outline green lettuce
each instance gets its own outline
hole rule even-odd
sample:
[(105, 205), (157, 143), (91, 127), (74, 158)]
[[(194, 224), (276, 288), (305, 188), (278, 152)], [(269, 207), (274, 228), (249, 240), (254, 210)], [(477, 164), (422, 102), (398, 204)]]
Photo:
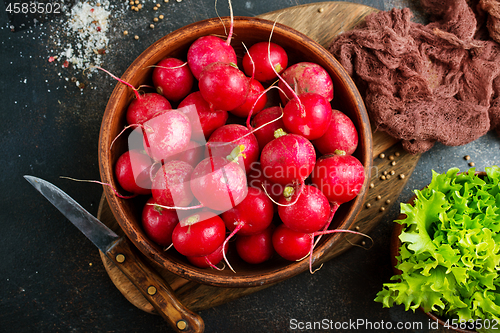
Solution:
[(401, 241), (397, 267), (402, 274), (391, 277), (391, 283), (385, 283), (382, 290), (378, 292), (375, 301), (382, 303), (385, 308), (403, 304), (406, 310), (414, 310), (420, 307), (443, 318), (456, 319), (460, 321), (481, 320), (500, 320), (500, 188), (499, 184), (500, 169), (497, 165), (485, 169), (487, 176), (482, 178), (477, 176), (474, 168), (460, 174), (458, 168), (452, 168), (442, 175), (432, 171), (432, 180), (426, 189), (415, 191), (416, 198), (412, 204), (401, 204), (401, 212), (405, 214), (406, 218), (394, 222), (404, 225), (403, 230), (399, 237)]

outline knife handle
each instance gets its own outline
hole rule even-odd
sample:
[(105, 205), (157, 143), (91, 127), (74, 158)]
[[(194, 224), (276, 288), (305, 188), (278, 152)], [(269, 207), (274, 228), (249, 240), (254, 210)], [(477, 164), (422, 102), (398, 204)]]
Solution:
[(130, 241), (125, 236), (116, 241), (106, 253), (107, 257), (111, 259), (116, 265), (130, 280), (153, 306), (156, 310), (177, 332), (188, 333), (200, 333), (204, 331), (204, 323), (201, 317), (194, 313), (179, 302), (170, 286), (164, 282), (161, 276), (148, 264), (137, 256)]

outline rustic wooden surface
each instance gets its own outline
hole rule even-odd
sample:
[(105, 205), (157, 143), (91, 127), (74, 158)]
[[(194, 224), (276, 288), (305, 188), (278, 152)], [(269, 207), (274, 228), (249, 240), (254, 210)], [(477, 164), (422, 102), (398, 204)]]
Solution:
[(353, 28), (363, 21), (365, 16), (378, 10), (368, 6), (345, 2), (319, 2), (317, 3), (309, 4), (291, 7), (276, 11), (260, 15), (258, 17), (272, 21), (277, 21), (305, 34), (322, 45), (327, 47), (338, 34)]
[[(381, 132), (373, 132), (373, 147), (374, 159), (371, 182), (374, 186), (367, 192), (366, 203), (370, 207), (365, 207), (359, 214), (351, 229), (368, 234), (379, 222), (392, 203), (396, 200), (416, 165), (420, 155), (412, 155), (405, 152), (397, 141)], [(367, 6), (350, 3), (332, 2), (324, 2), (293, 7), (261, 15), (259, 17), (283, 23), (307, 35), (326, 47), (336, 35), (344, 31), (351, 29), (362, 21), (364, 17), (377, 10)], [(272, 285), (247, 288), (224, 288), (204, 285), (181, 278), (167, 271), (157, 267), (158, 272), (172, 288), (181, 302), (191, 310), (198, 311), (216, 306), (258, 291)], [(137, 307), (149, 313), (156, 313), (151, 305), (134, 286), (108, 258), (101, 253), (101, 257), (107, 272), (115, 285), (128, 300)], [(361, 236), (348, 235), (344, 237), (343, 243), (333, 249), (321, 261), (327, 261), (339, 255), (355, 245), (369, 247), (371, 241)], [(103, 195), (100, 205), (98, 215), (101, 221), (120, 233), (120, 229), (109, 208)], [(382, 152), (386, 157), (379, 157)], [(312, 26), (311, 22), (318, 22)], [(382, 180), (383, 175), (386, 179)]]

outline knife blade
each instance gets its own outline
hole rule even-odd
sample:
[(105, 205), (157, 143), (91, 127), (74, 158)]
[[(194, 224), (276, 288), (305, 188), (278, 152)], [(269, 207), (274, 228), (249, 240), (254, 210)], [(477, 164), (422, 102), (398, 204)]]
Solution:
[(86, 210), (66, 193), (51, 183), (36, 177), (27, 175), (23, 177), (50, 202), (100, 249), (131, 281), (153, 306), (156, 310), (176, 331), (184, 333), (204, 332), (204, 323), (201, 317), (194, 313), (179, 302), (170, 286), (164, 282), (162, 277), (144, 261), (138, 257), (132, 243), (125, 237), (120, 237)]

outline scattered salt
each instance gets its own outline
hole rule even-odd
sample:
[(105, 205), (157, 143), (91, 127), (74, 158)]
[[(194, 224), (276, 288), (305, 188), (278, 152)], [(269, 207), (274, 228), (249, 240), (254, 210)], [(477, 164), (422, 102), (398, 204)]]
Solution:
[(68, 44), (66, 49), (62, 53), (73, 66), (78, 69), (86, 69), (93, 61), (93, 65), (99, 66), (101, 63), (101, 58), (96, 56), (94, 51), (107, 48), (109, 40), (106, 34), (108, 30), (108, 20), (110, 16), (109, 6), (109, 2), (105, 1), (99, 6), (94, 6), (86, 2), (84, 3), (79, 2), (72, 7), (70, 17), (65, 25), (68, 34), (74, 34), (77, 38), (78, 42), (74, 45)]

